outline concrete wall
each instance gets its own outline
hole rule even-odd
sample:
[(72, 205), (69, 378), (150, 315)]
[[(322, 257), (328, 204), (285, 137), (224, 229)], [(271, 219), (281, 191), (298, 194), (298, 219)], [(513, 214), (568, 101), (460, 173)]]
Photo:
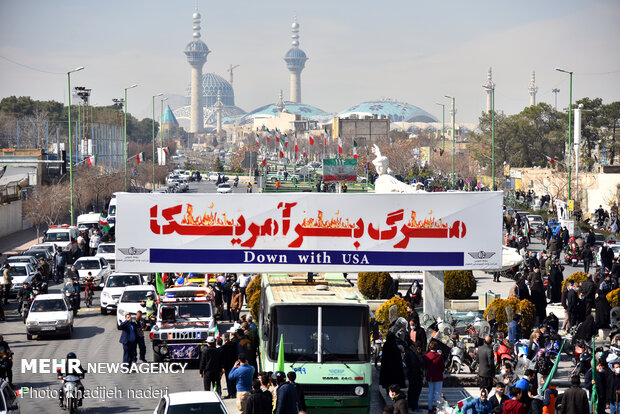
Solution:
[(18, 200), (7, 204), (0, 205), (0, 238), (18, 231), (22, 231), (22, 201)]

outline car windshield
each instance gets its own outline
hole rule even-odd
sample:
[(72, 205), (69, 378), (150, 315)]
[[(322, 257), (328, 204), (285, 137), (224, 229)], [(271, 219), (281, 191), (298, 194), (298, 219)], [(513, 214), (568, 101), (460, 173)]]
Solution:
[(46, 233), (44, 237), (44, 242), (66, 242), (70, 241), (68, 232), (52, 232), (50, 233)]
[(281, 334), (284, 339), (284, 357), (286, 362), (305, 361), (316, 361), (319, 350), (318, 335), (318, 316), (320, 311), (322, 316), (322, 361), (367, 361), (369, 337), (368, 330), (368, 312), (367, 308), (348, 306), (277, 306), (272, 313), (272, 323), (274, 327), (271, 332), (269, 351), (270, 357), (277, 359)]
[(31, 262), (31, 258), (29, 257), (12, 257), (14, 258), (9, 258), (8, 261), (10, 263), (29, 263)]
[(110, 205), (109, 208), (108, 215), (115, 215), (116, 209), (116, 205)]
[(32, 256), (38, 259), (42, 258), (44, 259), (48, 258), (47, 257), (46, 251), (42, 250), (32, 250), (24, 253), (24, 255)]
[(193, 403), (169, 406), (167, 413), (170, 414), (224, 414), (226, 413), (222, 406), (219, 402), (211, 402), (209, 403)]
[(110, 276), (107, 281), (106, 287), (123, 287), (135, 285), (141, 285), (140, 276), (136, 275), (117, 275), (115, 276)]
[[(178, 311), (177, 314), (179, 318), (187, 319), (190, 318), (206, 318), (211, 317), (211, 308), (209, 303), (201, 302), (195, 302), (193, 303), (177, 303), (170, 305), (176, 307)], [(165, 305), (168, 306), (168, 304)]]
[(62, 299), (50, 299), (48, 300), (35, 300), (31, 308), (31, 312), (46, 312), (65, 311), (68, 309)]
[[(11, 276), (27, 276), (27, 271), (25, 266), (12, 266), (9, 273), (10, 273)], [(4, 271), (4, 267), (2, 270)]]
[(98, 253), (114, 253), (115, 251), (115, 245), (99, 245), (98, 249)]
[(221, 184), (220, 183), (219, 188), (230, 188), (230, 185), (228, 184)]
[(147, 292), (152, 292), (149, 290), (133, 290), (131, 291), (125, 291), (122, 296), (121, 301), (121, 302), (130, 303), (138, 303), (146, 300), (147, 298), (146, 296)]
[(76, 266), (76, 270), (87, 270), (100, 269), (100, 262), (97, 260), (79, 260), (81, 261), (76, 261), (75, 266)]

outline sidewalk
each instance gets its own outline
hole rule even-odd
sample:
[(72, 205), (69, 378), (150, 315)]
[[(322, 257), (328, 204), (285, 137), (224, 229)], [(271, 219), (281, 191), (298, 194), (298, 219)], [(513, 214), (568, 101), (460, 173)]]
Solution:
[[(36, 234), (36, 230), (33, 226), (32, 228), (16, 232), (0, 238), (0, 255), (0, 263), (3, 263), (7, 256), (14, 255), (21, 251), (27, 250), (32, 244), (37, 244)], [(41, 239), (48, 226), (41, 226), (40, 233)]]

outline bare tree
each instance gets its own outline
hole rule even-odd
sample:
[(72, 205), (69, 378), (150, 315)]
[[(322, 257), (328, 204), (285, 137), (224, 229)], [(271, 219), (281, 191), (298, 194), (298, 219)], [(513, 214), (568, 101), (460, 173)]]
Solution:
[(46, 223), (47, 217), (44, 201), (41, 196), (41, 187), (32, 192), (30, 196), (23, 204), (23, 215), (25, 219), (35, 227), (37, 235), (37, 243), (40, 237), (40, 229), (42, 225)]

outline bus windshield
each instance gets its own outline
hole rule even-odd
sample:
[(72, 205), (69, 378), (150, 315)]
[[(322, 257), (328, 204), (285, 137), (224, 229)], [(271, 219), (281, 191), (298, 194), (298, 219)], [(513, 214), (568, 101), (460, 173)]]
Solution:
[(319, 351), (318, 330), (318, 321), (319, 311), (322, 315), (322, 331), (321, 358), (323, 362), (349, 361), (354, 362), (363, 362), (368, 361), (369, 355), (368, 310), (363, 307), (347, 306), (278, 306), (273, 309), (272, 316), (272, 326), (269, 350), (270, 358), (277, 359), (281, 334), (283, 335), (285, 362), (292, 362), (301, 361), (316, 362)]

